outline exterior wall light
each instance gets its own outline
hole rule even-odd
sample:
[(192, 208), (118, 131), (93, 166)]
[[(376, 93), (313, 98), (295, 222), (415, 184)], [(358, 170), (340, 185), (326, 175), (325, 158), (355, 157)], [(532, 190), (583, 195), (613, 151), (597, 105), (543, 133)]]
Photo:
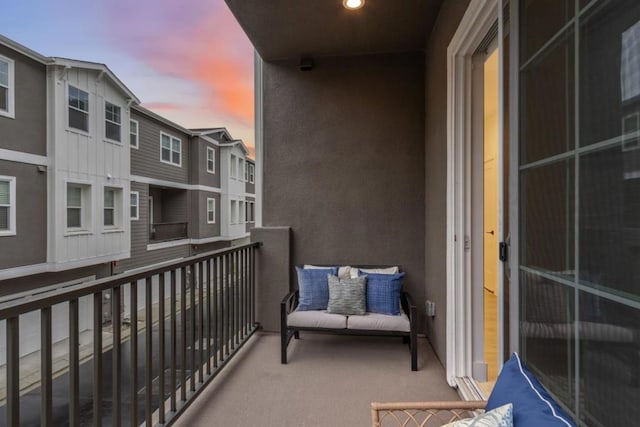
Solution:
[(343, 0), (343, 6), (348, 9), (353, 10), (361, 8), (364, 4), (366, 0)]

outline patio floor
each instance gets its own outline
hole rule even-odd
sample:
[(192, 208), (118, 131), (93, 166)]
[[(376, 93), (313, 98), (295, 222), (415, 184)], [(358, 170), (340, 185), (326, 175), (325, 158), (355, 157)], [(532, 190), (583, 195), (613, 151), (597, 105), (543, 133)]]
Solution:
[(446, 383), (444, 370), (426, 339), (419, 339), (419, 372), (410, 371), (410, 354), (407, 345), (402, 344), (400, 338), (337, 336), (306, 333), (301, 332), (299, 341), (292, 340), (289, 346), (289, 364), (280, 365), (279, 334), (257, 333), (228, 366), (201, 394), (175, 425), (182, 427), (219, 425), (239, 427), (250, 426), (371, 426), (370, 401), (459, 400), (458, 394)]

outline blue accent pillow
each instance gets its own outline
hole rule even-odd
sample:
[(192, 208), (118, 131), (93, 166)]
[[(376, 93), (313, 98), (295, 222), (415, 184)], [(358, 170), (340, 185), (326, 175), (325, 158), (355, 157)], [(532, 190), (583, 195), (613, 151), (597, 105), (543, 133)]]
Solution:
[(396, 274), (385, 274), (363, 273), (361, 271), (360, 276), (367, 276), (366, 297), (366, 303), (367, 311), (381, 314), (396, 315), (400, 315), (400, 298), (403, 282), (404, 272)]
[(297, 309), (301, 311), (316, 310), (323, 310), (327, 309), (329, 298), (328, 275), (337, 275), (337, 268), (333, 267), (324, 269), (305, 269), (296, 266), (299, 291), (299, 301)]
[(503, 366), (487, 404), (486, 409), (488, 411), (508, 403), (513, 403), (513, 423), (519, 427), (575, 427), (575, 423), (565, 413), (521, 361), (517, 353), (513, 353), (508, 362)]

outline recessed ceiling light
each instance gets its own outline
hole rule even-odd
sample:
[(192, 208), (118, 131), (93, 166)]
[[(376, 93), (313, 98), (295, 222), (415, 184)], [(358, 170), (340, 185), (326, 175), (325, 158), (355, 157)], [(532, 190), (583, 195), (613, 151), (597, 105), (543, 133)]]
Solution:
[(343, 6), (348, 9), (353, 10), (361, 8), (364, 4), (366, 0), (343, 0)]

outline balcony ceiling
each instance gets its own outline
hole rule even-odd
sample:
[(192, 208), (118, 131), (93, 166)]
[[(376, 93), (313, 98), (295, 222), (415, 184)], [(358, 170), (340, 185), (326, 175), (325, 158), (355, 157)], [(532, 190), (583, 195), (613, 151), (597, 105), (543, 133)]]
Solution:
[(366, 0), (365, 6), (358, 10), (348, 10), (343, 7), (342, 0), (225, 0), (227, 4), (262, 58), (268, 61), (306, 56), (318, 57), (411, 51), (424, 49), (442, 0)]

